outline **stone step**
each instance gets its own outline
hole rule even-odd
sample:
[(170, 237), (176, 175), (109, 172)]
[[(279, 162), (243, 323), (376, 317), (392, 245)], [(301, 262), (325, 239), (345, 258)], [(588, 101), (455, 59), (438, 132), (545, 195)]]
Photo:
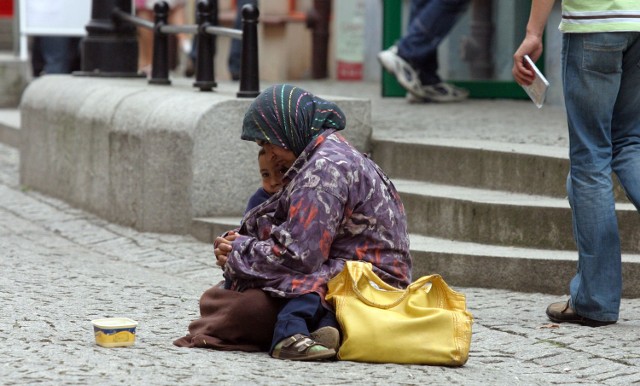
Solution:
[[(372, 139), (372, 157), (392, 179), (409, 179), (444, 184), (558, 197), (566, 197), (566, 179), (569, 168), (568, 153), (566, 148), (537, 145), (516, 144), (477, 140), (457, 140), (434, 138), (427, 138), (420, 140), (401, 140), (377, 137)], [(628, 202), (616, 180), (616, 201)]]
[(18, 109), (6, 108), (0, 108), (0, 142), (15, 148), (20, 148), (20, 112)]
[[(435, 272), (440, 274), (452, 286), (491, 288), (511, 290), (521, 292), (537, 292), (555, 294), (567, 294), (569, 281), (575, 275), (577, 262), (577, 251), (572, 251), (509, 247), (457, 241), (410, 234), (411, 252), (414, 264), (413, 273), (415, 278)], [(622, 254), (623, 274), (623, 297), (640, 298), (640, 254)]]
[[(409, 232), (426, 236), (487, 244), (558, 250), (575, 250), (575, 244), (572, 233), (571, 212), (566, 199), (446, 185), (415, 181), (397, 179), (393, 181), (403, 200), (407, 214)], [(640, 217), (632, 204), (616, 203), (622, 251), (629, 253), (640, 253)], [(197, 219), (193, 221), (192, 232), (198, 239), (208, 242), (213, 240), (210, 233), (212, 225), (205, 225), (202, 231), (198, 230), (201, 220)], [(240, 224), (240, 217), (228, 217), (222, 226), (214, 225), (213, 237)]]
[(207, 243), (213, 243), (214, 239), (225, 232), (239, 227), (242, 219), (241, 217), (202, 217), (192, 219), (191, 235), (198, 240)]
[[(414, 264), (413, 271), (414, 278), (434, 273), (440, 273), (450, 285), (464, 287), (496, 288), (524, 292), (536, 292), (556, 294), (566, 294), (568, 290), (568, 283), (575, 273), (577, 261), (577, 251), (525, 248), (456, 241), (444, 238), (430, 237), (412, 233), (410, 237), (411, 252)], [(209, 217), (193, 219), (192, 235), (202, 242), (212, 243), (215, 237), (230, 229), (236, 228), (241, 221), (241, 217)], [(623, 291), (625, 297), (640, 297), (640, 254), (623, 254)]]
[[(569, 250), (575, 249), (572, 233), (571, 212), (567, 200), (559, 198), (431, 183), (399, 179), (392, 179), (402, 198), (407, 212), (409, 231), (421, 235), (481, 243), (535, 248)], [(620, 231), (622, 250), (631, 253), (640, 253), (640, 217), (632, 204), (618, 203), (616, 206)]]

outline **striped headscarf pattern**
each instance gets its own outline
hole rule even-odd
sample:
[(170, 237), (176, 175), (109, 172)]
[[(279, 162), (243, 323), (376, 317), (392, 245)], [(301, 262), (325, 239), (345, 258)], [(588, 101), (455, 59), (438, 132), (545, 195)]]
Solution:
[(318, 97), (298, 87), (286, 84), (281, 84), (266, 88), (254, 101), (250, 106), (244, 117), (241, 139), (252, 141), (262, 140), (277, 146), (293, 151), (295, 155), (299, 156), (310, 142), (327, 129), (341, 130), (345, 128), (346, 120), (343, 112), (336, 104)]

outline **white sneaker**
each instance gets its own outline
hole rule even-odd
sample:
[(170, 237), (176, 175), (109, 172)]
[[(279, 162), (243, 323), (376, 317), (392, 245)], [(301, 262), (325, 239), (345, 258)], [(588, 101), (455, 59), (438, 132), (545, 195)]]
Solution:
[(390, 73), (394, 75), (401, 86), (409, 92), (419, 98), (424, 98), (428, 96), (423, 92), (421, 83), (416, 70), (407, 62), (397, 54), (397, 47), (394, 45), (388, 49), (378, 53), (377, 57), (382, 66)]
[(378, 53), (377, 57), (382, 66), (391, 74), (395, 75), (395, 62), (397, 55), (397, 47), (394, 45), (389, 48), (389, 49), (382, 51)]
[(190, 39), (186, 39), (182, 41), (180, 45), (183, 53), (188, 56), (191, 53), (192, 49), (192, 42)]
[(422, 86), (421, 91), (422, 97), (418, 96), (413, 93), (408, 93), (406, 97), (409, 103), (419, 103), (434, 102), (438, 103), (457, 102), (467, 99), (469, 95), (469, 91), (444, 82), (441, 82), (436, 84), (427, 86)]

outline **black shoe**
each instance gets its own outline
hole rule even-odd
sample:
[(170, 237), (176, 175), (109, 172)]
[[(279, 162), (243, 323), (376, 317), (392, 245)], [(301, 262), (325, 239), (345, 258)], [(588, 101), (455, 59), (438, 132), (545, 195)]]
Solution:
[(569, 301), (565, 302), (559, 302), (550, 304), (545, 312), (551, 321), (558, 323), (573, 323), (593, 327), (598, 327), (617, 323), (614, 321), (599, 321), (578, 315), (570, 306)]
[(192, 59), (190, 58), (188, 58), (185, 66), (184, 75), (189, 78), (193, 76), (195, 73), (195, 66)]

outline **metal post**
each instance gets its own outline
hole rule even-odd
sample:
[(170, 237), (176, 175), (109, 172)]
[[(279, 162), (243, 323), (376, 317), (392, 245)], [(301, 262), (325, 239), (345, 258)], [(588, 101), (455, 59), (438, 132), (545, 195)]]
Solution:
[(240, 75), (240, 89), (236, 96), (240, 98), (254, 98), (260, 94), (259, 77), (258, 44), (258, 38), (257, 27), (259, 15), (259, 10), (251, 4), (247, 4), (242, 9), (242, 24), (243, 28), (242, 45), (241, 70)]
[(196, 64), (196, 80), (193, 85), (203, 91), (210, 91), (217, 86), (214, 76), (214, 67), (215, 41), (213, 37), (206, 32), (206, 28), (217, 21), (217, 2), (212, 0), (201, 0), (197, 3), (196, 14), (196, 21), (198, 25), (198, 42)]
[(87, 35), (82, 41), (82, 60), (81, 71), (73, 74), (80, 75), (115, 77), (137, 77), (138, 45), (135, 26), (128, 23), (122, 23), (112, 17), (112, 12), (116, 7), (124, 12), (131, 13), (132, 0), (92, 0), (92, 18), (86, 26)]
[(154, 4), (155, 21), (154, 30), (153, 53), (153, 57), (151, 78), (148, 80), (149, 84), (167, 85), (171, 84), (169, 77), (169, 54), (168, 35), (161, 32), (160, 28), (168, 23), (169, 6), (166, 1), (161, 1)]
[(492, 43), (494, 27), (493, 24), (493, 0), (473, 0), (472, 4), (470, 28), (470, 35), (463, 40), (462, 44), (463, 60), (468, 61), (469, 63), (470, 74), (472, 79), (493, 79), (494, 67), (492, 56)]
[[(398, 39), (402, 37), (402, 9), (404, 2), (396, 0), (382, 0), (383, 12), (383, 24), (382, 45), (381, 49), (386, 49), (395, 44)], [(398, 82), (395, 76), (382, 69), (382, 82), (381, 86), (382, 96), (387, 97), (405, 97), (406, 91)]]
[(328, 74), (327, 64), (328, 56), (329, 34), (329, 26), (331, 14), (331, 0), (314, 0), (314, 6), (307, 19), (307, 26), (312, 29), (312, 79), (319, 79), (327, 78)]

